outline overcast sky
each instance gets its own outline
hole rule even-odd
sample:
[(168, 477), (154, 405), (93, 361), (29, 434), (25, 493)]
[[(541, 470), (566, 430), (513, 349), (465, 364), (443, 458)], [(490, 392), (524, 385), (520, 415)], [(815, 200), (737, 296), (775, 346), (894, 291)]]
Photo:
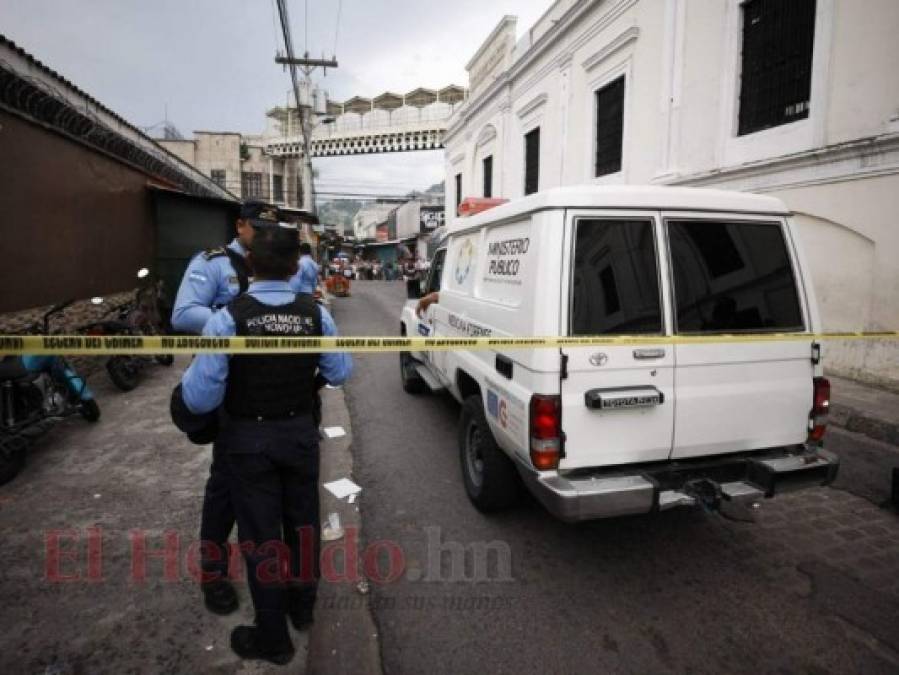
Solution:
[[(276, 50), (282, 47), (274, 0), (0, 0), (0, 32), (136, 126), (147, 127), (168, 118), (188, 138), (195, 129), (260, 133), (265, 126), (265, 110), (287, 101), (290, 76), (272, 61)], [(341, 0), (288, 0), (295, 52), (330, 56), (336, 52), (340, 68), (318, 78), (333, 100), (341, 101), (356, 95), (372, 97), (388, 90), (402, 94), (419, 86), (438, 88), (451, 84), (467, 86), (466, 63), (504, 14), (517, 15), (519, 35), (530, 27), (551, 4), (551, 0)], [(316, 161), (322, 185), (370, 186), (391, 193), (424, 188), (443, 179), (442, 152), (418, 152)]]

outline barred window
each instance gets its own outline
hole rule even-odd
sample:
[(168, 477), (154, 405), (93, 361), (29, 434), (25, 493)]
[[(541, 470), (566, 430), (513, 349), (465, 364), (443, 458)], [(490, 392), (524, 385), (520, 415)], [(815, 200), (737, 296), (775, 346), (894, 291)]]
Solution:
[(262, 174), (259, 172), (242, 172), (241, 176), (242, 180), (242, 198), (262, 198)]
[(624, 113), (625, 78), (622, 76), (596, 91), (596, 135), (595, 176), (597, 177), (621, 171)]
[(219, 169), (212, 169), (210, 173), (212, 180), (225, 189), (226, 175), (225, 170)]
[(527, 195), (538, 191), (539, 179), (540, 143), (540, 131), (539, 127), (524, 135), (525, 145), (525, 163), (524, 194)]
[(491, 155), (483, 159), (483, 197), (487, 198), (492, 197), (492, 177), (493, 159)]
[(273, 175), (272, 179), (273, 191), (273, 201), (278, 202), (284, 202), (284, 177), (281, 175)]
[(743, 4), (743, 42), (738, 135), (743, 135), (806, 118), (809, 113), (816, 0), (747, 0)]

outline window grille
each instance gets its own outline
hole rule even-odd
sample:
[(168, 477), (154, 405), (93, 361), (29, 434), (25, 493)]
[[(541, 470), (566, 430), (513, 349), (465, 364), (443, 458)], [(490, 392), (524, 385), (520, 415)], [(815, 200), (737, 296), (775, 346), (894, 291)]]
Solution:
[(595, 176), (597, 177), (621, 171), (622, 160), (625, 78), (622, 76), (596, 91), (596, 137)]
[(524, 194), (527, 195), (538, 191), (539, 179), (540, 141), (540, 129), (538, 127), (525, 135), (525, 167)]
[(492, 173), (493, 159), (491, 155), (483, 159), (483, 197), (487, 198), (492, 197)]
[(738, 135), (743, 135), (806, 118), (809, 114), (816, 0), (747, 0), (743, 5), (743, 42)]

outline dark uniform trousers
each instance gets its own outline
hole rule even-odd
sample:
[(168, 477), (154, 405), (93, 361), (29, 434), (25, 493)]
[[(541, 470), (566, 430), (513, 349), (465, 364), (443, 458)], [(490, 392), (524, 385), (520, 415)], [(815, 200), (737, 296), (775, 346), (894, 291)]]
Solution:
[(265, 639), (277, 647), (289, 639), (285, 613), (293, 606), (314, 604), (319, 573), (320, 527), (318, 482), (319, 472), (319, 433), (310, 413), (281, 419), (258, 421), (252, 418), (225, 418), (214, 449), (215, 461), (222, 461), (224, 480), (230, 487), (230, 496), (237, 522), (239, 543), (247, 565), (247, 578), (256, 611), (256, 621)]
[[(209, 474), (204, 493), (200, 533), (203, 573), (210, 579), (225, 579), (228, 575), (228, 559), (229, 551), (227, 543), (235, 522), (234, 511), (231, 500), (230, 467), (219, 443), (213, 445), (213, 456)], [(210, 554), (209, 548), (216, 546), (216, 553)]]

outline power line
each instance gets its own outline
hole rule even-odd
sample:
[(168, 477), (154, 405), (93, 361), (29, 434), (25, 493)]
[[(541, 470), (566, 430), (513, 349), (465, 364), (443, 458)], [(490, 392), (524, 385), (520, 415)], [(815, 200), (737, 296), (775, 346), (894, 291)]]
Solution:
[(338, 4), (337, 19), (335, 29), (335, 33), (334, 46), (332, 54), (336, 56), (336, 48), (337, 50), (339, 31), (341, 18), (342, 4), (342, 0), (338, 0)]

